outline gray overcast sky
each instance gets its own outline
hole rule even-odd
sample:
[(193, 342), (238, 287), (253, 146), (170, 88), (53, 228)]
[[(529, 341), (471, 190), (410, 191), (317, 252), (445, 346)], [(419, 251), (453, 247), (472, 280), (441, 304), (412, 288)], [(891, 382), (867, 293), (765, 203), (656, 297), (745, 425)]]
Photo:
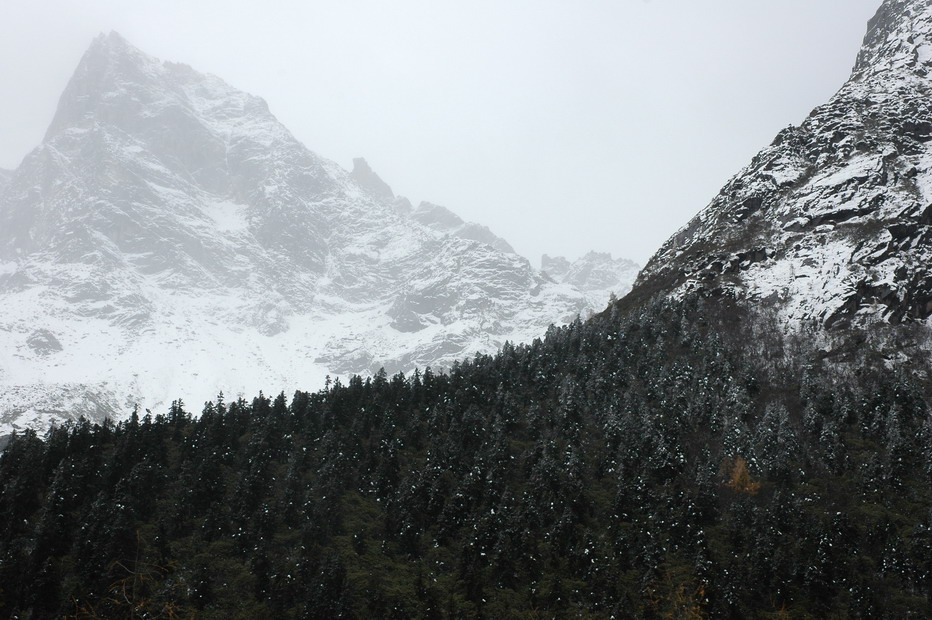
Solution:
[(881, 0), (391, 0), (313, 0), (266, 2), (231, 0), (4, 0), (0, 8), (0, 167), (12, 168), (41, 140), (60, 94), (90, 40), (101, 31), (116, 30), (147, 53), (216, 74), (234, 86), (266, 98), (273, 112), (312, 150), (349, 168), (353, 157), (364, 156), (396, 193), (449, 206), (464, 218), (486, 224), (536, 263), (543, 252), (575, 257), (594, 249), (644, 262), (662, 242), (710, 201), (720, 187), (783, 127), (801, 122), (812, 108), (826, 101), (846, 80), (867, 25)]

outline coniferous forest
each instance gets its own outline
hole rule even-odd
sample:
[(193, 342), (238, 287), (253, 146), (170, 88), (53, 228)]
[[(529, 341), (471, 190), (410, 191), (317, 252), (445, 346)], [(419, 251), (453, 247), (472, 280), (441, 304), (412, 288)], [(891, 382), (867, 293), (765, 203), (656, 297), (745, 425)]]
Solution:
[[(200, 407), (176, 402), (168, 412), (138, 412), (120, 423), (80, 421), (39, 436), (30, 431), (14, 436), (0, 458), (0, 617), (28, 618), (932, 618), (932, 420), (928, 406), (928, 370), (923, 363), (893, 359), (853, 331), (827, 348), (802, 335), (786, 336), (767, 319), (721, 300), (692, 299), (625, 314), (616, 306), (588, 321), (551, 329), (542, 340), (466, 360), (447, 371), (335, 381), (319, 392), (228, 400), (220, 396)], [(908, 337), (908, 326), (897, 326), (891, 337)]]

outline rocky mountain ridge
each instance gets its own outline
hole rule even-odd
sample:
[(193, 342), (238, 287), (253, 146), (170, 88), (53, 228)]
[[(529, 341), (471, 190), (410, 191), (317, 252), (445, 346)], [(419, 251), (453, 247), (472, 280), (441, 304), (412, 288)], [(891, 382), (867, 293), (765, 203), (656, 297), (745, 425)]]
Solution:
[[(42, 427), (64, 416), (124, 416), (135, 403), (158, 410), (177, 397), (201, 403), (223, 389), (230, 397), (263, 389), (269, 393), (322, 384), (325, 376), (444, 365), (479, 351), (493, 351), (506, 340), (525, 341), (541, 335), (548, 327), (592, 310), (584, 292), (550, 281), (486, 229), (471, 227), (448, 211), (424, 205), (406, 214), (385, 183), (365, 164), (350, 172), (308, 150), (270, 113), (266, 102), (184, 65), (152, 59), (112, 32), (95, 40), (75, 71), (44, 140), (0, 186), (0, 304), (0, 381), (6, 396), (0, 410), (0, 435), (22, 426)], [(444, 212), (457, 219), (452, 223), (429, 216)]]
[(932, 144), (932, 81), (932, 7), (927, 0), (885, 0), (871, 23), (850, 79), (827, 104), (817, 107), (801, 125), (785, 129), (722, 189), (712, 203), (662, 246), (636, 280), (631, 301), (659, 294), (731, 294), (755, 304), (774, 305), (785, 324), (837, 327), (876, 322), (926, 321), (932, 312)]

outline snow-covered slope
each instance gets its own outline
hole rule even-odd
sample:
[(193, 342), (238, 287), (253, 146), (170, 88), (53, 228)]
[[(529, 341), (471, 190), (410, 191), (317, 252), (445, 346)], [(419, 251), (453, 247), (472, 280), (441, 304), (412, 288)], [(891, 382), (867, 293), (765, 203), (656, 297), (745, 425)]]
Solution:
[(639, 270), (638, 264), (623, 258), (613, 259), (610, 253), (590, 252), (573, 262), (561, 256), (542, 255), (541, 270), (557, 282), (570, 285), (585, 293), (591, 306), (597, 308), (604, 308), (613, 294), (620, 297), (629, 292)]
[(661, 248), (637, 279), (632, 297), (700, 290), (710, 294), (733, 292), (740, 298), (777, 305), (786, 323), (840, 326), (881, 321), (926, 320), (932, 311), (932, 77), (932, 7), (929, 0), (885, 0), (870, 25), (851, 78), (828, 103), (815, 109), (802, 124), (785, 130), (722, 190), (712, 203)]
[(506, 340), (525, 341), (542, 334), (550, 323), (566, 321), (589, 310), (586, 295), (572, 286), (553, 283), (507, 246), (464, 232), (462, 221), (451, 228), (425, 219), (426, 209), (406, 210), (366, 164), (351, 173), (307, 150), (274, 118), (263, 100), (236, 90), (217, 78), (147, 56), (113, 33), (94, 40), (66, 89), (44, 141), (0, 187), (0, 388), (0, 436), (24, 425), (39, 426), (70, 415), (124, 415), (136, 402), (157, 411), (173, 398), (183, 397), (195, 408), (222, 389), (230, 396), (321, 386), (326, 374), (369, 373), (383, 366), (390, 372), (446, 363), (475, 352), (493, 350)]

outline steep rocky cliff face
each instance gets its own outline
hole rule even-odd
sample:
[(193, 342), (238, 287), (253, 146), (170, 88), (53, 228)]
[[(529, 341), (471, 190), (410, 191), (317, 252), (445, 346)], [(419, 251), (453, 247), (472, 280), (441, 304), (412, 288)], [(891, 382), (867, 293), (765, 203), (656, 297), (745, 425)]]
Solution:
[(637, 279), (632, 300), (659, 294), (683, 294), (694, 290), (706, 294), (733, 294), (750, 302), (777, 306), (785, 323), (839, 327), (877, 322), (925, 321), (932, 312), (932, 80), (932, 9), (928, 0), (885, 0), (870, 25), (850, 79), (829, 102), (815, 109), (800, 126), (787, 128), (744, 169), (727, 184), (711, 204), (662, 246)]
[(325, 376), (444, 365), (478, 351), (492, 351), (506, 340), (526, 341), (542, 334), (551, 323), (568, 321), (591, 308), (584, 292), (550, 281), (485, 227), (468, 224), (442, 207), (405, 205), (362, 159), (351, 173), (305, 148), (270, 112), (264, 101), (181, 64), (160, 61), (137, 50), (116, 34), (99, 37), (86, 53), (66, 89), (44, 141), (10, 175), (0, 175), (0, 384), (0, 435), (22, 425), (42, 426), (63, 415), (125, 415), (136, 402), (156, 410), (175, 397), (202, 403), (222, 389), (230, 396), (322, 385)]

